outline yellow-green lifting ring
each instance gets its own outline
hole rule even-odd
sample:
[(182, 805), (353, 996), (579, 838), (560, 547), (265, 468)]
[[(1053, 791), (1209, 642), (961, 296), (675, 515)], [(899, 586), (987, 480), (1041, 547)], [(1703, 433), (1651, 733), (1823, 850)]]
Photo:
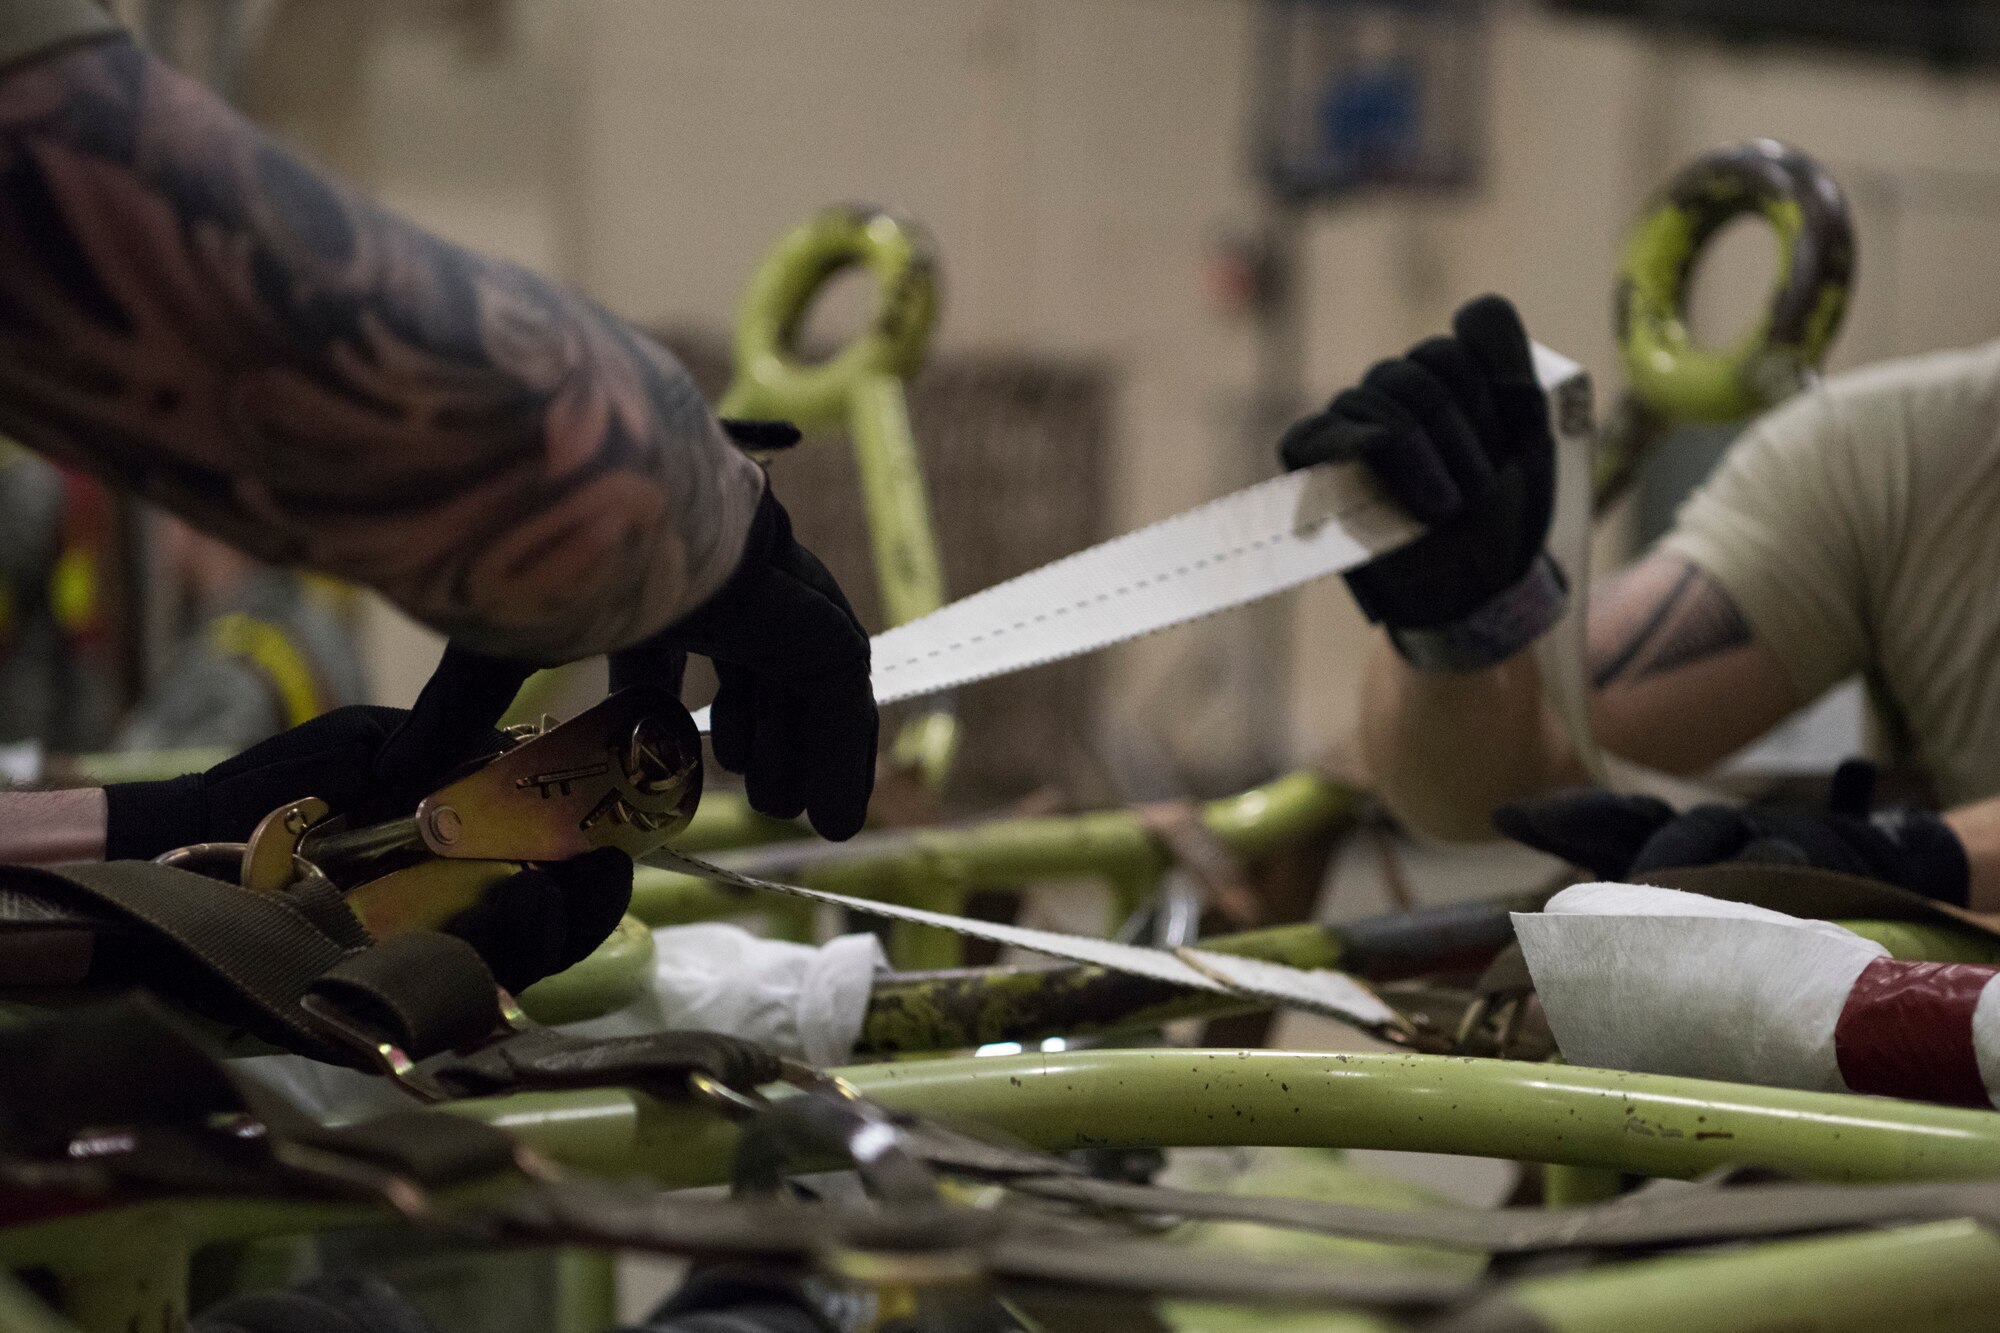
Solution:
[[(805, 428), (844, 428), (854, 443), (884, 614), (893, 626), (935, 611), (947, 601), (939, 549), (904, 394), (904, 382), (920, 365), (939, 305), (936, 265), (928, 237), (912, 223), (884, 210), (844, 205), (824, 210), (782, 238), (752, 278), (739, 313), (734, 341), (735, 379), (717, 409), (723, 416), (789, 420)], [(857, 265), (869, 272), (877, 291), (876, 308), (865, 330), (823, 362), (800, 361), (795, 338), (812, 303), (833, 275)], [(944, 782), (956, 747), (957, 723), (949, 700), (938, 700), (904, 722), (893, 745), (892, 760), (934, 788)]]
[[(904, 380), (919, 368), (937, 311), (936, 267), (927, 238), (911, 223), (883, 210), (843, 206), (824, 210), (782, 238), (752, 277), (739, 310), (734, 339), (735, 379), (718, 409), (725, 416), (790, 420), (804, 428), (845, 426), (853, 396), (868, 381), (881, 375)], [(798, 359), (793, 341), (814, 299), (832, 276), (857, 264), (868, 269), (878, 291), (877, 307), (866, 329), (826, 361), (811, 364)]]
[[(1775, 140), (1757, 139), (1712, 150), (1675, 175), (1628, 237), (1615, 298), (1617, 336), (1632, 391), (1650, 408), (1669, 419), (1732, 421), (1758, 412), (1796, 391), (1817, 370), (1839, 328), (1853, 276), (1854, 244), (1847, 202), (1834, 180), (1805, 153)], [(1696, 346), (1687, 324), (1687, 291), (1702, 248), (1731, 219), (1749, 213), (1760, 214), (1776, 232), (1779, 249), (1778, 275), (1766, 313), (1754, 328), (1733, 346), (1714, 348)]]

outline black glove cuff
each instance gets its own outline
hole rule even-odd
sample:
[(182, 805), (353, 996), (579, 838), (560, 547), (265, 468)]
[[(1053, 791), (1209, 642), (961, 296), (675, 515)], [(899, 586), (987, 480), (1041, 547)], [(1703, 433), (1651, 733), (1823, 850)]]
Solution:
[(206, 839), (204, 776), (193, 774), (167, 780), (106, 785), (106, 860), (150, 860), (160, 853)]
[(1389, 638), (1401, 656), (1417, 670), (1464, 673), (1490, 667), (1519, 653), (1551, 628), (1562, 615), (1567, 601), (1567, 582), (1559, 566), (1544, 551), (1520, 580), (1493, 596), (1468, 616), (1444, 625), (1422, 628), (1389, 627)]

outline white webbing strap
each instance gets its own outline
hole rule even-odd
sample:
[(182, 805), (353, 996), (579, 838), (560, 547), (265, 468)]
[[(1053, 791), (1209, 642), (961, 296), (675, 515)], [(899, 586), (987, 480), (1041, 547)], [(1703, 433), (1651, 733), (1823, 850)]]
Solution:
[(1370, 1032), (1404, 1031), (1408, 1028), (1399, 1015), (1357, 979), (1331, 970), (1304, 970), (1267, 961), (1194, 948), (1166, 951), (1094, 938), (978, 920), (877, 900), (857, 897), (751, 877), (666, 849), (646, 857), (646, 863), (737, 888), (781, 893), (868, 914), (948, 930), (961, 935), (1210, 993), (1239, 995), (1340, 1020)]

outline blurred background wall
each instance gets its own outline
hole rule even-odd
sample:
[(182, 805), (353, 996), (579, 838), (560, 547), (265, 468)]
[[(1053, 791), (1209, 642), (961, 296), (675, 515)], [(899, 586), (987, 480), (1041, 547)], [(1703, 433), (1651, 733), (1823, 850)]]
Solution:
[[(775, 236), (826, 202), (892, 203), (928, 224), (942, 249), (947, 287), (939, 347), (1087, 358), (1110, 366), (1116, 391), (1107, 526), (1139, 524), (1268, 473), (1268, 444), (1248, 445), (1252, 333), (1213, 302), (1202, 276), (1218, 236), (1253, 225), (1260, 209), (1244, 151), (1253, 65), (1249, 0), (262, 0), (245, 29), (243, 105), (300, 149), (437, 231), (570, 280), (618, 311), (646, 323), (725, 330), (744, 281)], [(1444, 326), (1457, 302), (1488, 288), (1514, 297), (1537, 336), (1587, 363), (1606, 398), (1618, 383), (1608, 311), (1621, 232), (1651, 188), (1690, 155), (1725, 140), (1761, 134), (1793, 140), (1828, 164), (1852, 194), (1859, 236), (1859, 280), (1836, 366), (2000, 335), (2000, 85), (1914, 63), (1775, 49), (1735, 49), (1502, 3), (1494, 29), (1487, 173), (1479, 190), (1458, 199), (1375, 199), (1316, 212), (1305, 239), (1305, 375), (1314, 398), (1330, 394), (1379, 357)], [(1241, 614), (1119, 650), (1109, 663), (1109, 708), (1165, 719), (1175, 748), (1234, 767), (1264, 767), (1334, 745), (1350, 725), (1365, 634), (1342, 589), (1328, 584), (1295, 597), (1276, 623), (1293, 653), (1288, 708), (1258, 728), (1238, 684), (1257, 677), (1271, 651)], [(1758, 303), (1770, 259), (1766, 238), (1748, 228), (1708, 265), (1696, 310), (1704, 325), (1727, 333)], [(386, 702), (411, 698), (435, 652), (425, 635), (378, 607), (366, 619), (376, 689)]]

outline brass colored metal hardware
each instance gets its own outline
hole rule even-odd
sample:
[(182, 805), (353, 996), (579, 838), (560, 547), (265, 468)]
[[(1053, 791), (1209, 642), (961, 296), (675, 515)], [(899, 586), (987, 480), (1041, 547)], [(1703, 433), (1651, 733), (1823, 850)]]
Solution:
[(303, 861), (299, 851), (305, 833), (328, 816), (330, 808), (326, 802), (316, 797), (309, 797), (280, 808), (265, 816), (254, 829), (244, 849), (241, 861), (240, 882), (253, 891), (270, 894), (280, 893), (297, 878)]

